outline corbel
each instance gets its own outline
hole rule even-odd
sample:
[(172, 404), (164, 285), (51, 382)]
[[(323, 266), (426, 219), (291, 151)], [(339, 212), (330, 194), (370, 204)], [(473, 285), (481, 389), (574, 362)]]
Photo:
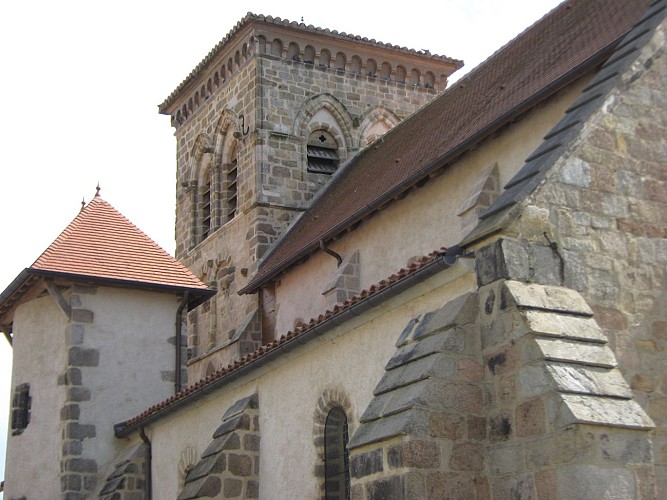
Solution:
[(69, 321), (71, 318), (71, 307), (58, 288), (53, 281), (49, 280), (45, 280), (44, 283), (47, 290), (65, 316)]

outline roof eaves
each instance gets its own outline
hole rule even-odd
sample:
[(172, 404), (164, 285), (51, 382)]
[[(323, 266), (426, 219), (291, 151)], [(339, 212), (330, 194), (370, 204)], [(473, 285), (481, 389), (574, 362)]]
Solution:
[(346, 33), (287, 20), (276, 17), (259, 15), (248, 12), (227, 34), (222, 40), (218, 42), (166, 99), (157, 106), (160, 114), (170, 114), (167, 110), (182, 90), (198, 77), (201, 71), (209, 65), (228, 43), (234, 37), (248, 24), (252, 21), (277, 25), (304, 32), (326, 36), (343, 40), (350, 40), (358, 43), (390, 50), (401, 53), (430, 59), (451, 64), (459, 69), (465, 65), (463, 61), (445, 56), (400, 46)]
[(196, 307), (215, 294), (216, 290), (208, 288), (192, 287), (187, 286), (171, 285), (141, 281), (112, 278), (81, 274), (69, 273), (54, 271), (29, 268), (25, 270), (28, 275), (66, 279), (79, 282), (99, 284), (117, 287), (129, 288), (180, 294), (188, 292), (189, 300), (188, 305), (190, 310)]
[(563, 156), (572, 142), (579, 134), (586, 121), (603, 105), (609, 92), (616, 86), (621, 75), (635, 60), (642, 47), (651, 38), (653, 30), (667, 17), (667, 0), (657, 0), (650, 5), (648, 11), (623, 37), (612, 44), (614, 48), (598, 72), (576, 100), (568, 107), (563, 118), (557, 122), (545, 136), (544, 140), (528, 157), (523, 166), (504, 187), (504, 191), (481, 216), (478, 225), (458, 244), (463, 247), (468, 247), (492, 234), (499, 232), (512, 218), (508, 211), (527, 197), (540, 185), (546, 174)]
[[(430, 162), (412, 176), (337, 225), (322, 236), (321, 240), (328, 241), (342, 233), (355, 224), (369, 216), (437, 170), (445, 168), (475, 145), (482, 141), (503, 126), (546, 99), (602, 62), (609, 56), (618, 39), (593, 56), (529, 97), (488, 125), (480, 129), (464, 141), (458, 144), (439, 157)], [(319, 241), (310, 242), (278, 265), (253, 279), (237, 293), (247, 294), (256, 292), (258, 288), (275, 278), (296, 263), (310, 255), (319, 248)], [(284, 238), (280, 238), (274, 245), (263, 261), (265, 261)], [(360, 154), (350, 160), (351, 166), (360, 159)], [(319, 192), (320, 197), (334, 184), (329, 184), (327, 188)], [(394, 133), (403, 122), (387, 133)], [(452, 91), (453, 87), (444, 92)], [(315, 199), (311, 205), (315, 204)]]
[(288, 333), (277, 340), (253, 352), (166, 400), (151, 407), (138, 416), (114, 426), (115, 437), (124, 437), (141, 428), (165, 416), (219, 388), (289, 351), (321, 335), (395, 296), (417, 284), (452, 266), (462, 252), (458, 246), (431, 253), (409, 268), (405, 268), (340, 305)]

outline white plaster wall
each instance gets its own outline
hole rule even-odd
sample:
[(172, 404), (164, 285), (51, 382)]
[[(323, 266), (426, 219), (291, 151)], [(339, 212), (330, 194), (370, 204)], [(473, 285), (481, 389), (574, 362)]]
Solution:
[(180, 487), (177, 476), (179, 458), (187, 447), (193, 447), (199, 455), (211, 441), (212, 434), (219, 425), (223, 414), (238, 399), (258, 392), (261, 436), (260, 497), (266, 499), (312, 499), (318, 496), (318, 484), (314, 472), (317, 460), (313, 431), (314, 417), (318, 401), (327, 388), (338, 388), (348, 395), (354, 412), (349, 417), (351, 434), (357, 428), (359, 418), (372, 398), (372, 391), (384, 372), (384, 366), (396, 349), (395, 342), (409, 320), (417, 315), (434, 309), (475, 287), (474, 276), (461, 263), (423, 283), (297, 349), (214, 392), (207, 398), (150, 425), (149, 430), (153, 445), (154, 498), (176, 498)]
[(64, 344), (67, 321), (49, 295), (26, 302), (18, 307), (14, 316), (12, 392), (16, 386), (25, 383), (30, 384), (30, 394), (32, 401), (29, 424), (22, 434), (12, 437), (11, 427), (8, 433), (5, 478), (5, 499), (24, 497), (31, 499), (60, 498), (60, 478), (61, 437), (60, 410), (63, 405), (65, 389), (57, 384), (58, 377), (64, 370), (66, 359)]
[[(410, 194), (364, 222), (355, 230), (347, 233), (331, 244), (330, 248), (345, 258), (355, 251), (360, 249), (361, 289), (367, 288), (406, 266), (410, 257), (423, 256), (443, 246), (448, 247), (459, 243), (465, 235), (460, 219), (456, 214), (488, 166), (498, 163), (500, 186), (504, 186), (523, 165), (525, 160), (542, 141), (543, 137), (562, 116), (566, 108), (580, 93), (589, 78), (587, 77), (529, 113), (520, 120), (484, 142), (480, 146), (446, 169), (444, 173), (421, 188), (413, 190)], [(336, 260), (320, 251), (282, 276), (276, 288), (277, 337), (294, 328), (295, 317), (308, 321), (328, 308), (322, 292), (336, 269)]]
[(116, 288), (98, 287), (95, 294), (80, 294), (82, 308), (94, 311), (94, 322), (85, 326), (84, 348), (99, 350), (99, 367), (81, 367), (83, 385), (91, 391), (92, 397), (91, 401), (80, 403), (80, 424), (96, 424), (96, 438), (84, 440), (83, 457), (96, 459), (100, 470), (105, 470), (110, 461), (114, 461), (122, 444), (114, 438), (113, 425), (136, 415), (152, 404), (167, 398), (173, 393), (173, 379), (164, 380), (162, 371), (173, 371), (175, 355), (174, 344), (167, 340), (175, 335), (175, 319), (180, 300), (175, 294)]

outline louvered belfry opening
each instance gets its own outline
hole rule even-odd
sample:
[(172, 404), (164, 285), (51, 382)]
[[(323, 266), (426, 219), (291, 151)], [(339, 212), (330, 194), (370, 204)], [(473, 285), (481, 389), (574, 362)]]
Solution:
[(339, 163), (338, 147), (333, 137), (327, 131), (318, 130), (311, 134), (307, 142), (308, 172), (327, 174), (333, 174), (338, 167)]
[(348, 438), (348, 427), (346, 414), (341, 407), (334, 407), (328, 414), (325, 425), (324, 446), (325, 470), (325, 498), (328, 500), (349, 500), (350, 494), (349, 453), (347, 448)]
[(237, 148), (236, 144), (230, 156), (230, 161), (226, 170), (227, 200), (225, 214), (225, 223), (231, 220), (237, 215), (238, 201), (238, 188), (237, 184), (238, 170), (238, 165)]

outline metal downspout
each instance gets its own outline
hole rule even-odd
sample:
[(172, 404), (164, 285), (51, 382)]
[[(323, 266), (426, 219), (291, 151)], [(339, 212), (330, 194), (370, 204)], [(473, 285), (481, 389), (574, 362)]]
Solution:
[(145, 432), (145, 427), (141, 427), (139, 430), (139, 434), (141, 438), (145, 445), (145, 457), (144, 455), (145, 463), (145, 467), (144, 490), (146, 500), (152, 500), (152, 445), (150, 440), (147, 436)]
[(177, 311), (175, 323), (175, 354), (174, 377), (174, 394), (180, 392), (182, 385), (182, 321), (182, 314), (188, 302), (189, 292), (185, 290), (182, 302)]

